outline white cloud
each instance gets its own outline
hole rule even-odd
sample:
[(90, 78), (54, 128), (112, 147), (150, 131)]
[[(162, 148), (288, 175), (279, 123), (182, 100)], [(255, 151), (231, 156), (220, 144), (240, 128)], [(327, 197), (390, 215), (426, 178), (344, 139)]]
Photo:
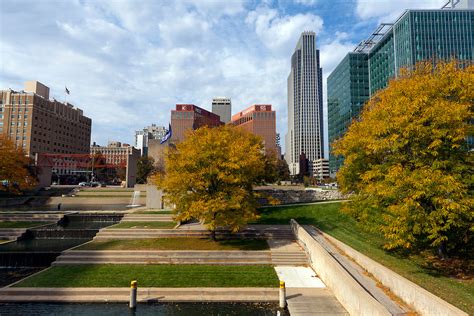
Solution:
[(299, 37), (303, 31), (314, 31), (317, 33), (323, 29), (323, 20), (318, 16), (310, 13), (291, 15), (281, 15), (277, 10), (264, 7), (259, 7), (254, 11), (250, 12), (247, 17), (246, 22), (254, 28), (257, 35), (261, 42), (274, 53), (279, 53), (282, 55), (288, 55), (295, 46)]
[(313, 6), (319, 1), (317, 0), (295, 0), (295, 3), (301, 4), (307, 6)]
[(356, 7), (356, 14), (362, 19), (376, 18), (382, 22), (392, 22), (407, 9), (418, 9), (422, 8), (427, 9), (440, 9), (448, 0), (419, 0), (415, 1), (411, 0), (357, 0)]

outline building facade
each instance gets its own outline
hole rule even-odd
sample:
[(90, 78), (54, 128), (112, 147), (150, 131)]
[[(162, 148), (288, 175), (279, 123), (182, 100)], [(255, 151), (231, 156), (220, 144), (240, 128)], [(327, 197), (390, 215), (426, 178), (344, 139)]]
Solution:
[[(347, 55), (328, 78), (328, 120), (329, 140), (330, 144), (343, 135), (353, 118), (358, 116), (363, 104), (378, 91), (386, 87), (390, 79), (397, 78), (402, 68), (407, 67), (413, 67), (417, 62), (425, 60), (448, 60), (452, 58), (470, 62), (474, 61), (474, 11), (467, 1), (462, 1), (455, 5), (450, 5), (438, 10), (407, 10), (393, 23), (382, 23), (369, 38), (358, 45), (355, 50)], [(334, 156), (330, 153), (330, 168), (331, 174), (335, 174), (343, 162), (342, 158)]]
[(150, 126), (146, 127), (143, 129), (135, 132), (135, 148), (141, 151), (141, 156), (148, 156), (148, 147), (149, 140), (153, 139), (157, 139), (161, 140), (168, 131), (164, 126), (157, 126), (155, 123)]
[(262, 138), (266, 153), (274, 153), (279, 159), (276, 136), (276, 113), (272, 110), (272, 106), (269, 104), (260, 104), (258, 105), (253, 105), (246, 109), (232, 116), (232, 120), (231, 121), (233, 125), (238, 127)]
[[(344, 57), (344, 58), (327, 79), (328, 89), (327, 93), (328, 107), (328, 129), (329, 143), (341, 137), (345, 133), (353, 118), (359, 114), (363, 106), (369, 98), (369, 84), (368, 55), (363, 53), (351, 52)], [(330, 166), (330, 170), (336, 170), (342, 165), (343, 161), (342, 157), (331, 155)]]
[(91, 136), (91, 119), (83, 115), (83, 111), (69, 103), (65, 103), (49, 99), (49, 88), (41, 83), (36, 81), (25, 82), (24, 91), (0, 90), (0, 133), (14, 142), (16, 146), (23, 149), (29, 156), (33, 157), (38, 153), (77, 154), (89, 152)]
[(206, 126), (211, 127), (216, 127), (224, 124), (221, 121), (219, 115), (212, 113), (197, 106), (192, 104), (176, 104), (176, 110), (171, 110), (171, 126), (172, 132), (171, 141), (176, 143), (177, 142), (184, 140), (186, 131), (193, 130)]
[(286, 143), (285, 158), (288, 164), (291, 175), (296, 175), (300, 173), (299, 168), (299, 156), (304, 153), (310, 164), (316, 160), (324, 158), (323, 127), (322, 79), (322, 68), (320, 67), (319, 52), (316, 48), (316, 37), (314, 32), (303, 32), (297, 44), (291, 59), (291, 69), (288, 79), (288, 131), (286, 137)]
[(221, 121), (226, 124), (230, 122), (231, 120), (231, 113), (232, 109), (231, 104), (231, 100), (230, 98), (222, 97), (216, 97), (218, 98), (213, 98), (212, 103), (212, 113), (219, 115)]
[(121, 179), (125, 182), (124, 185), (129, 188), (134, 186), (136, 182), (137, 163), (139, 158), (141, 154), (139, 150), (127, 144), (123, 144), (117, 141), (109, 142), (107, 146), (99, 146), (94, 143), (90, 148), (90, 152), (91, 156), (95, 156), (99, 154), (105, 159), (106, 164), (118, 166), (116, 167), (125, 169), (124, 179)]
[(327, 159), (319, 159), (315, 161), (314, 161), (312, 165), (312, 173), (313, 177), (319, 180), (322, 180), (330, 177), (329, 166), (329, 160)]

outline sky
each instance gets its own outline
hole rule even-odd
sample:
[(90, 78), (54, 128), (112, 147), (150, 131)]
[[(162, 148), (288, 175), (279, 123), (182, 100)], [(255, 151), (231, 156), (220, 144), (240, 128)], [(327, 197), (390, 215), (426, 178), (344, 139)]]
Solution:
[[(304, 30), (316, 31), (316, 45), (320, 49), (323, 74), (325, 142), (327, 147), (326, 79), (342, 58), (360, 42), (368, 37), (381, 22), (392, 22), (407, 8), (441, 8), (448, 0), (266, 0), (174, 0), (0, 0), (0, 89), (22, 90), (24, 81), (37, 80), (50, 87), (50, 96), (62, 101), (66, 100), (82, 110), (93, 121), (91, 141), (105, 146), (110, 139), (134, 144), (134, 132), (152, 124), (168, 126), (171, 111), (177, 103), (191, 103), (211, 111), (212, 97), (224, 96), (232, 98), (232, 114), (255, 104), (272, 104), (277, 113), (277, 131), (284, 143), (287, 126), (287, 78), (290, 71), (290, 58), (299, 37)], [(71, 94), (65, 95), (65, 85)]]

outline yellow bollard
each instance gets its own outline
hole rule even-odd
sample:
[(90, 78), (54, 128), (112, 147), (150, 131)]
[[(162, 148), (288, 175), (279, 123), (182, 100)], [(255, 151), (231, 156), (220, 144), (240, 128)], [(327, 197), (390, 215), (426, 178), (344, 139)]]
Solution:
[(136, 280), (132, 280), (131, 282), (130, 299), (129, 305), (130, 309), (134, 309), (136, 308), (137, 300), (137, 282)]
[(285, 283), (284, 281), (280, 281), (279, 292), (279, 307), (281, 308), (285, 308), (286, 306), (286, 290)]

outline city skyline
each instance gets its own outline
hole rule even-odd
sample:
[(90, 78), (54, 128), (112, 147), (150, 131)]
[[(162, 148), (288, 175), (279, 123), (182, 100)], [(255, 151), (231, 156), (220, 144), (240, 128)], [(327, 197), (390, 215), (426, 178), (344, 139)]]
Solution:
[[(133, 131), (153, 123), (166, 126), (169, 122), (169, 113), (176, 103), (193, 103), (210, 111), (212, 98), (218, 95), (225, 95), (233, 99), (233, 114), (252, 104), (268, 103), (273, 105), (277, 113), (277, 132), (283, 135), (286, 131), (287, 112), (286, 83), (291, 53), (300, 34), (305, 30), (315, 31), (318, 36), (317, 44), (321, 51), (321, 65), (323, 69), (323, 82), (342, 58), (382, 21), (392, 20), (408, 8), (439, 8), (447, 1), (400, 1), (396, 4), (386, 1), (337, 1), (333, 5), (319, 1), (271, 2), (230, 1), (226, 2), (210, 1), (179, 1), (170, 6), (146, 1), (138, 7), (127, 1), (95, 2), (84, 1), (80, 2), (46, 1), (41, 3), (25, 1), (1, 1), (1, 58), (0, 85), (2, 89), (20, 89), (24, 81), (35, 80), (48, 83), (51, 89), (51, 96), (63, 101), (65, 85), (71, 91), (66, 100), (80, 107), (93, 121), (92, 140), (102, 144), (111, 137), (133, 144)], [(175, 16), (180, 16), (180, 23), (176, 23)], [(333, 15), (335, 6), (339, 14)]]

